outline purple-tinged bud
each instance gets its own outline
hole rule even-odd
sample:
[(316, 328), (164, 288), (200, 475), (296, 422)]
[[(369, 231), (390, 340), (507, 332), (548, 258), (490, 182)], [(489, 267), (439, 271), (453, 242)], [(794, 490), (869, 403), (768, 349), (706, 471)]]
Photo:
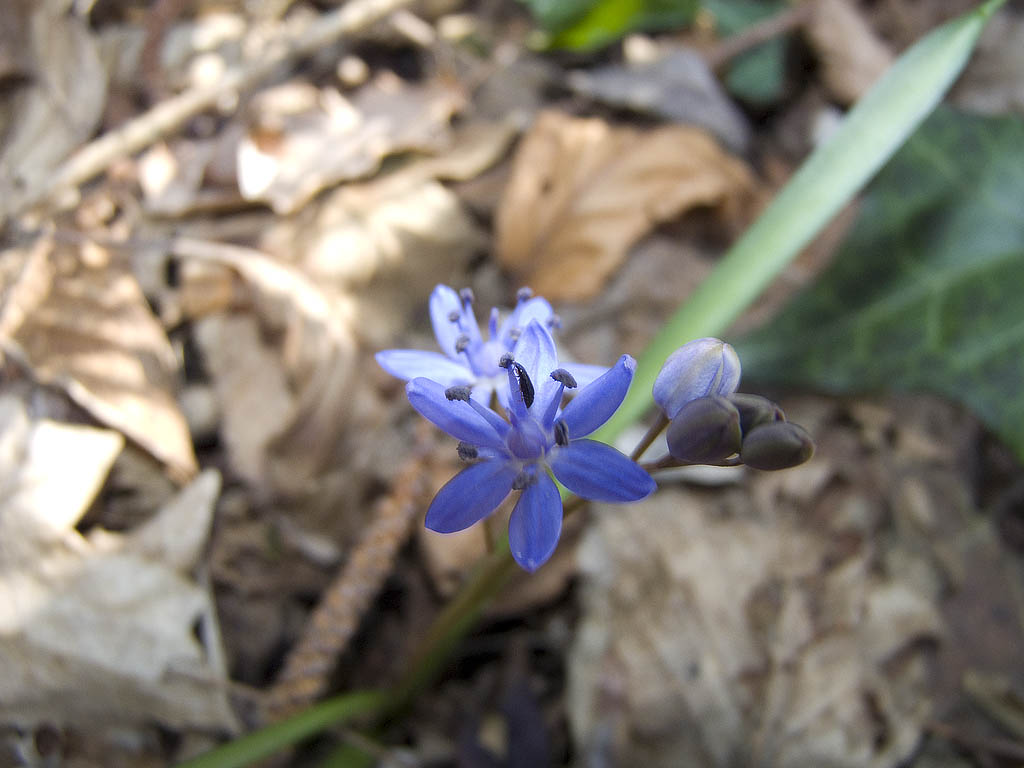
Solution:
[(779, 470), (794, 467), (807, 461), (814, 455), (814, 442), (807, 432), (797, 424), (780, 421), (759, 426), (750, 431), (743, 440), (740, 456), (744, 464), (753, 468), (763, 470)]
[(685, 404), (699, 398), (716, 395), (725, 396), (734, 393), (739, 383), (741, 370), (739, 358), (732, 346), (714, 338), (703, 338), (686, 343), (669, 356), (656, 379), (653, 388), (653, 399), (670, 419), (674, 419)]
[(666, 437), (670, 454), (677, 459), (694, 464), (717, 463), (739, 452), (742, 441), (739, 413), (733, 404), (723, 397), (710, 396), (694, 399), (683, 405), (668, 427)]
[(786, 420), (785, 414), (777, 404), (759, 395), (740, 393), (733, 393), (727, 397), (737, 409), (740, 415), (740, 425), (742, 433), (746, 434), (756, 427), (761, 425)]

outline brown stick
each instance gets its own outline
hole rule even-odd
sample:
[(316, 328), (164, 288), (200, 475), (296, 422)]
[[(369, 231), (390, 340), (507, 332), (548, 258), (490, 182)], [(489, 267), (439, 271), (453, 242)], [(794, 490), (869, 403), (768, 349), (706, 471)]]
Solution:
[(723, 66), (734, 58), (759, 45), (782, 35), (802, 25), (809, 19), (812, 12), (813, 0), (808, 0), (780, 13), (748, 27), (742, 31), (720, 41), (704, 55), (709, 67), (714, 70)]
[(352, 0), (340, 8), (323, 16), (293, 38), (286, 36), (267, 47), (266, 55), (227, 71), (216, 85), (188, 90), (157, 105), (119, 128), (109, 131), (80, 149), (44, 180), (31, 185), (21, 194), (0, 199), (0, 225), (9, 217), (20, 214), (60, 192), (80, 185), (106, 170), (115, 161), (140, 151), (155, 141), (178, 129), (194, 116), (213, 107), (224, 98), (252, 88), (273, 75), (284, 63), (311, 55), (342, 37), (363, 29), (387, 15), (409, 4), (412, 0)]

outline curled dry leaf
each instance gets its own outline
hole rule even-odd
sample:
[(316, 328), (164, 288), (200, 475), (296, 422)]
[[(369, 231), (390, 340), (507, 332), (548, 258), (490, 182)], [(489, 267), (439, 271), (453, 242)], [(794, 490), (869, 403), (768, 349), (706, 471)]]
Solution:
[(822, 62), (824, 84), (833, 98), (844, 106), (854, 103), (869, 89), (894, 60), (893, 52), (875, 33), (862, 16), (857, 6), (848, 0), (818, 0), (813, 6), (813, 11), (806, 25), (806, 35)]
[(39, 381), (59, 387), (101, 422), (119, 430), (164, 463), (179, 480), (195, 474), (197, 467), (188, 429), (171, 391), (178, 364), (162, 328), (151, 312), (134, 277), (105, 250), (88, 243), (76, 247), (58, 243), (44, 235), (27, 248), (14, 248), (0, 254), (6, 268), (0, 274), (3, 302), (0, 306), (0, 343), (4, 352), (22, 361)]
[(259, 121), (238, 144), (238, 186), (245, 199), (267, 201), (280, 215), (295, 211), (321, 190), (339, 182), (372, 175), (386, 155), (407, 150), (437, 150), (446, 143), (449, 119), (461, 102), (459, 94), (439, 81), (425, 86), (409, 86), (391, 74), (379, 76), (361, 89), (350, 102), (338, 90), (316, 88), (307, 84), (289, 83), (264, 92), (257, 97), (253, 107)]
[(14, 86), (0, 95), (0, 195), (11, 194), (22, 185), (36, 183), (96, 130), (106, 102), (107, 78), (87, 21), (67, 11), (67, 3), (49, 2), (32, 3), (17, 0), (4, 5), (2, 24), (7, 41), (18, 43), (9, 50), (19, 58), (10, 64), (17, 78)]
[[(0, 398), (0, 485), (5, 491), (0, 503), (0, 653), (6, 661), (0, 670), (0, 721), (30, 728), (41, 722), (88, 726), (157, 721), (170, 727), (237, 728), (226, 697), (225, 672), (217, 642), (216, 620), (209, 594), (186, 575), (195, 565), (207, 537), (220, 482), (217, 473), (205, 472), (147, 523), (126, 536), (96, 529), (85, 538), (73, 528), (104, 479), (124, 440), (117, 432), (30, 418), (22, 401), (7, 394)], [(205, 644), (198, 643), (192, 628), (201, 621)]]
[(671, 125), (647, 132), (611, 126), (600, 119), (579, 119), (550, 111), (541, 114), (517, 151), (512, 176), (496, 215), (499, 261), (523, 282), (553, 300), (580, 300), (594, 296), (626, 256), (629, 248), (655, 226), (697, 206), (717, 206), (728, 216), (736, 216), (750, 199), (753, 183), (749, 170), (700, 129)]

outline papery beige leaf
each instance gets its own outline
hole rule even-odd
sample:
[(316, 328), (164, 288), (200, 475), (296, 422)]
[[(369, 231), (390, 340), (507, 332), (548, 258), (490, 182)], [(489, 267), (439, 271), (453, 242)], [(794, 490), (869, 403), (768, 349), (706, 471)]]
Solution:
[(671, 125), (646, 132), (612, 126), (599, 119), (580, 119), (549, 111), (541, 114), (517, 151), (512, 175), (497, 214), (498, 255), (502, 265), (513, 272), (520, 281), (553, 300), (582, 300), (596, 294), (636, 241), (660, 222), (667, 221), (696, 206), (717, 206), (734, 215), (748, 200), (753, 185), (749, 171), (700, 129)]
[(847, 0), (817, 0), (805, 28), (809, 42), (816, 52), (823, 66), (822, 76), (826, 87), (833, 98), (841, 104), (850, 106), (866, 93), (893, 61), (894, 55), (888, 45), (881, 40), (863, 17), (857, 5)]
[[(31, 728), (41, 723), (82, 726), (158, 722), (170, 727), (237, 728), (227, 700), (224, 667), (217, 644), (216, 619), (209, 593), (186, 576), (203, 550), (220, 484), (216, 472), (204, 473), (153, 519), (127, 536), (96, 529), (84, 538), (73, 527), (95, 494), (124, 440), (114, 431), (30, 419), (20, 399), (0, 396), (0, 488), (0, 614), (0, 722)], [(202, 622), (203, 645), (192, 634), (196, 622)]]
[(4, 5), (2, 24), (8, 36), (19, 41), (22, 61), (18, 74), (25, 77), (24, 82), (17, 82), (0, 100), (0, 157), (0, 194), (10, 194), (26, 183), (37, 183), (75, 148), (89, 138), (98, 125), (106, 101), (107, 75), (100, 60), (87, 20), (68, 11), (67, 3), (50, 1), (31, 4), (19, 1)]
[(921, 591), (915, 583), (874, 569), (867, 551), (838, 560), (833, 536), (769, 508), (756, 512), (742, 490), (718, 490), (715, 502), (697, 493), (663, 488), (658, 495), (627, 510), (608, 508), (586, 538), (580, 555), (585, 577), (583, 618), (570, 664), (570, 720), (584, 751), (612, 748), (618, 765), (803, 766), (855, 768), (893, 766), (910, 757), (929, 715), (927, 651), (920, 641), (938, 639), (942, 626), (931, 594)]
[(447, 136), (448, 121), (461, 102), (459, 94), (439, 81), (423, 86), (409, 86), (392, 75), (382, 75), (361, 89), (350, 101), (333, 89), (320, 90), (306, 84), (290, 83), (261, 93), (252, 107), (259, 120), (238, 145), (238, 186), (245, 199), (267, 201), (278, 214), (294, 212), (321, 190), (338, 182), (363, 177), (375, 172), (384, 156), (400, 151), (441, 149)]
[(0, 308), (0, 344), (6, 353), (15, 355), (42, 382), (59, 387), (100, 421), (119, 430), (166, 464), (180, 480), (196, 473), (196, 462), (187, 426), (171, 391), (178, 364), (162, 328), (151, 313), (135, 279), (127, 269), (118, 265), (107, 251), (87, 243), (78, 247), (55, 243), (52, 238), (41, 237), (30, 248), (5, 250), (0, 257), (7, 267), (0, 276), (3, 302)]

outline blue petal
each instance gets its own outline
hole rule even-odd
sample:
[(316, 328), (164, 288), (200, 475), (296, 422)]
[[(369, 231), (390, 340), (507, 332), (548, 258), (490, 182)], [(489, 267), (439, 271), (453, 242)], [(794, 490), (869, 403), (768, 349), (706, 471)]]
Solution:
[(512, 513), (509, 523), (509, 542), (511, 553), (518, 564), (526, 570), (532, 572), (549, 559), (557, 546), (562, 522), (562, 503), (557, 487), (546, 473), (538, 473), (536, 481), (526, 487)]
[(458, 312), (464, 326), (466, 321), (463, 315), (463, 308), (461, 300), (457, 292), (448, 286), (439, 284), (434, 289), (430, 297), (429, 306), (430, 315), (435, 335), (442, 352), (451, 359), (460, 359), (455, 349), (457, 339), (468, 331), (460, 329), (460, 324), (449, 319), (452, 312)]
[(505, 447), (503, 438), (510, 428), (509, 424), (488, 409), (459, 400), (449, 401), (445, 395), (446, 387), (434, 381), (422, 377), (414, 379), (407, 384), (406, 390), (409, 401), (419, 413), (453, 437), (471, 444), (503, 451)]
[(466, 385), (473, 384), (475, 377), (465, 364), (454, 361), (439, 353), (419, 350), (385, 350), (376, 354), (375, 359), (382, 368), (393, 376), (407, 381), (419, 377), (428, 378), (445, 386)]
[(441, 533), (453, 533), (469, 527), (493, 511), (511, 491), (511, 485), (519, 471), (517, 465), (499, 460), (490, 460), (469, 466), (446, 483), (435, 496), (427, 512), (425, 524), (428, 529)]
[(623, 355), (616, 365), (579, 392), (564, 408), (561, 419), (567, 424), (570, 440), (588, 435), (605, 423), (618, 408), (625, 397), (633, 377), (637, 362), (629, 355)]
[(524, 366), (536, 383), (545, 378), (558, 367), (557, 353), (554, 342), (549, 331), (537, 321), (533, 319), (523, 332), (515, 346), (514, 356), (517, 362)]
[(567, 446), (557, 451), (550, 463), (551, 468), (558, 480), (570, 490), (582, 497), (599, 501), (609, 501), (613, 502), (634, 501), (645, 497), (655, 490), (656, 484), (652, 477), (637, 464), (611, 446), (592, 440), (574, 440)]
[(712, 395), (726, 396), (736, 391), (741, 375), (740, 361), (733, 347), (715, 338), (703, 338), (689, 342), (673, 352), (667, 359), (655, 380), (652, 390), (653, 399), (670, 419), (674, 419), (683, 407), (691, 401)]
[(562, 361), (559, 366), (571, 373), (577, 383), (577, 389), (569, 391), (570, 396), (574, 392), (578, 392), (605, 373), (610, 370), (607, 366), (602, 366)]
[(540, 297), (535, 297), (519, 303), (501, 326), (499, 334), (502, 341), (511, 348), (514, 346), (513, 331), (517, 330), (523, 332), (533, 319), (538, 321), (545, 329), (554, 313), (550, 304), (544, 299)]

